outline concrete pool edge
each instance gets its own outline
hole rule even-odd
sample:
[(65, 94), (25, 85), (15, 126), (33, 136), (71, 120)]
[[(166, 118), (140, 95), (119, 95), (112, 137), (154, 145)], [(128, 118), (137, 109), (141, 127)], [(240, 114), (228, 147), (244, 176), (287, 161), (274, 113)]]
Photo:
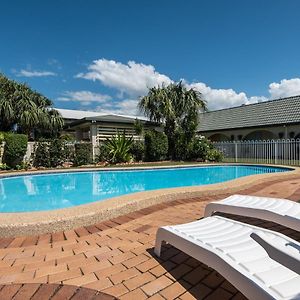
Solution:
[(112, 171), (119, 171), (126, 170), (130, 171), (137, 170), (165, 169), (174, 168), (189, 168), (196, 167), (219, 166), (230, 166), (230, 165), (234, 166), (238, 165), (243, 166), (255, 166), (268, 167), (281, 168), (293, 170), (298, 167), (294, 166), (277, 165), (252, 163), (205, 163), (199, 162), (201, 163), (182, 164), (174, 165), (159, 165), (155, 166), (153, 165), (149, 166), (143, 165), (141, 166), (137, 165), (125, 167), (126, 166), (104, 167), (89, 167), (67, 168), (52, 169), (36, 170), (8, 171), (0, 172), (0, 179), (3, 178), (31, 175), (40, 175), (61, 173), (84, 172)]
[[(107, 220), (154, 205), (175, 200), (193, 198), (198, 198), (202, 196), (212, 196), (227, 193), (238, 193), (238, 191), (259, 183), (266, 183), (271, 182), (277, 179), (291, 179), (296, 176), (300, 176), (300, 168), (296, 167), (280, 166), (276, 165), (250, 164), (195, 164), (197, 165), (179, 166), (173, 166), (175, 167), (209, 166), (224, 165), (248, 165), (289, 168), (293, 170), (288, 172), (270, 173), (248, 176), (221, 183), (209, 185), (178, 188), (173, 188), (135, 193), (109, 199), (104, 201), (91, 203), (63, 209), (46, 211), (19, 213), (0, 213), (0, 237), (13, 237), (25, 235), (35, 235), (72, 229), (83, 226), (92, 225)], [(98, 171), (104, 169), (86, 168), (80, 168), (79, 171)], [(59, 170), (59, 172), (76, 172), (79, 170), (73, 169), (71, 170)], [(21, 172), (17, 175), (28, 175), (28, 172)], [(128, 169), (138, 169), (130, 167), (131, 168), (118, 168), (119, 170)], [(163, 166), (163, 168), (171, 168), (172, 166)], [(150, 169), (157, 168), (151, 165)], [(49, 173), (49, 169), (48, 171), (38, 173)], [(112, 170), (107, 167), (106, 170)], [(32, 173), (37, 175), (37, 172)]]

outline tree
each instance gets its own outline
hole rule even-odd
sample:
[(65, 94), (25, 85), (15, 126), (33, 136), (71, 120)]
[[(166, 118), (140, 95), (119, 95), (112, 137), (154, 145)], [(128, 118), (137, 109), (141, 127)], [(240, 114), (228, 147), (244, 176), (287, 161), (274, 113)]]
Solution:
[(195, 135), (198, 122), (198, 118), (200, 110), (206, 110), (206, 103), (202, 98), (202, 94), (193, 89), (188, 89), (180, 82), (178, 83), (173, 83), (167, 86), (154, 87), (149, 89), (148, 95), (141, 97), (138, 105), (140, 110), (152, 121), (162, 123), (164, 127), (165, 134), (167, 135), (169, 148), (168, 154), (171, 159), (181, 158), (177, 155), (176, 147), (180, 141), (180, 147), (185, 147), (190, 143)]
[(59, 112), (52, 108), (52, 101), (35, 91), (25, 84), (19, 83), (13, 80), (8, 79), (5, 75), (0, 74), (0, 130), (7, 131), (11, 130), (16, 124), (19, 132), (27, 133), (28, 136), (35, 130), (51, 132), (58, 132), (63, 126), (63, 120)]
[(137, 136), (138, 134), (139, 136), (143, 134), (144, 129), (143, 124), (140, 120), (136, 118), (133, 125), (134, 126), (134, 130)]
[(10, 80), (6, 77), (0, 74), (0, 127), (4, 131), (5, 131), (9, 130), (13, 124), (15, 120), (14, 106), (15, 98), (17, 97), (16, 92), (16, 84), (15, 82)]

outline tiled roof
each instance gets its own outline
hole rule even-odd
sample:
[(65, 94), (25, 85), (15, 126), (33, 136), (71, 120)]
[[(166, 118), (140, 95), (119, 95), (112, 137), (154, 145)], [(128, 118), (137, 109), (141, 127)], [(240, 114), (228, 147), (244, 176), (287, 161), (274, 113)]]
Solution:
[(296, 96), (292, 97), (288, 97), (259, 103), (214, 111), (201, 114), (198, 127), (198, 131), (202, 132), (209, 131), (227, 129), (255, 127), (296, 123), (300, 123), (300, 96)]

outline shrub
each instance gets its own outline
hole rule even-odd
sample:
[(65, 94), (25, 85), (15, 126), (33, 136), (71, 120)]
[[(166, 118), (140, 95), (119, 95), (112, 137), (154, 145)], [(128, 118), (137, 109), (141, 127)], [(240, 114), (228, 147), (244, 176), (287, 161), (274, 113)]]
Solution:
[(203, 137), (195, 137), (188, 147), (187, 152), (188, 152), (187, 157), (190, 160), (200, 160), (205, 161), (207, 158), (208, 151), (213, 148), (212, 143), (211, 145), (210, 141)]
[(210, 161), (221, 162), (223, 159), (223, 153), (220, 151), (216, 149), (210, 149), (207, 154), (207, 159)]
[(130, 161), (132, 157), (130, 151), (131, 147), (133, 143), (133, 137), (127, 138), (124, 131), (123, 134), (117, 133), (117, 135), (110, 137), (112, 138), (107, 139), (104, 145), (108, 148), (109, 158), (112, 163), (117, 163), (126, 162)]
[(73, 161), (74, 157), (74, 149), (73, 145), (67, 145), (67, 141), (60, 139), (52, 139), (50, 140), (46, 139), (42, 139), (36, 143), (35, 154), (33, 164), (36, 167), (44, 167), (48, 168), (50, 167), (54, 168), (63, 164), (63, 162), (68, 161), (68, 162)]
[(200, 160), (204, 161), (206, 160), (220, 162), (218, 161), (222, 161), (223, 157), (223, 153), (216, 149), (215, 149), (213, 145), (209, 140), (204, 137), (198, 137), (193, 140), (189, 146), (187, 151), (188, 155), (187, 154), (188, 159), (193, 160)]
[(5, 139), (5, 134), (2, 132), (0, 132), (0, 145)]
[(28, 170), (31, 166), (29, 162), (21, 162), (21, 163), (20, 165), (16, 165), (15, 168), (17, 170)]
[(62, 158), (63, 161), (66, 162), (73, 162), (74, 160), (75, 152), (75, 148), (74, 144), (71, 143), (71, 144), (65, 141), (63, 141)]
[(189, 145), (186, 144), (186, 140), (184, 132), (180, 130), (177, 130), (174, 137), (174, 150), (172, 151), (173, 153), (174, 158), (178, 160), (183, 160), (187, 159), (188, 155), (188, 153), (187, 149)]
[(62, 134), (60, 137), (60, 139), (68, 142), (72, 142), (76, 140), (75, 139), (74, 135), (70, 134), (66, 133), (68, 134)]
[(131, 149), (130, 147), (130, 152), (133, 157), (135, 161), (142, 161), (144, 157), (145, 147), (143, 142), (141, 141), (134, 141), (132, 144)]
[(50, 167), (56, 167), (62, 164), (64, 160), (63, 145), (63, 141), (60, 139), (54, 139), (49, 141), (49, 145), (48, 152), (49, 150)]
[(36, 147), (34, 159), (33, 164), (36, 167), (47, 167), (47, 168), (51, 166), (50, 159), (49, 146), (47, 141), (45, 140), (40, 140), (40, 141), (36, 143)]
[(148, 161), (158, 161), (166, 159), (168, 151), (168, 141), (167, 137), (164, 133), (155, 131), (156, 130), (150, 130), (152, 131), (147, 131), (145, 134), (145, 160)]
[(74, 163), (75, 166), (78, 166), (90, 164), (93, 162), (92, 155), (92, 144), (90, 143), (77, 143), (79, 144), (75, 144), (75, 148)]
[(0, 163), (0, 170), (7, 170), (10, 168), (6, 165), (8, 164), (2, 163)]
[(10, 167), (14, 168), (14, 167), (22, 162), (27, 150), (27, 145), (28, 139), (27, 135), (21, 134), (15, 134), (9, 133), (5, 135), (5, 144), (3, 158), (3, 162), (7, 164)]
[(110, 155), (109, 151), (110, 152), (108, 148), (105, 144), (101, 143), (98, 148), (98, 154), (96, 160), (97, 158), (97, 162), (106, 162), (110, 160)]

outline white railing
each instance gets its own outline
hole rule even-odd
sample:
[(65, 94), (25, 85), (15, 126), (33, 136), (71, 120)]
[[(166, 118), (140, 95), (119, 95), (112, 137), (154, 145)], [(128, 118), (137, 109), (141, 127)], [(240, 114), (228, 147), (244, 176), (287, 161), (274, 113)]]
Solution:
[(260, 163), (273, 164), (296, 165), (300, 165), (300, 139), (284, 139), (282, 140), (262, 140), (240, 141), (234, 141), (230, 142), (226, 141), (222, 142), (213, 142), (214, 146), (221, 151), (224, 155), (224, 162), (239, 162)]

